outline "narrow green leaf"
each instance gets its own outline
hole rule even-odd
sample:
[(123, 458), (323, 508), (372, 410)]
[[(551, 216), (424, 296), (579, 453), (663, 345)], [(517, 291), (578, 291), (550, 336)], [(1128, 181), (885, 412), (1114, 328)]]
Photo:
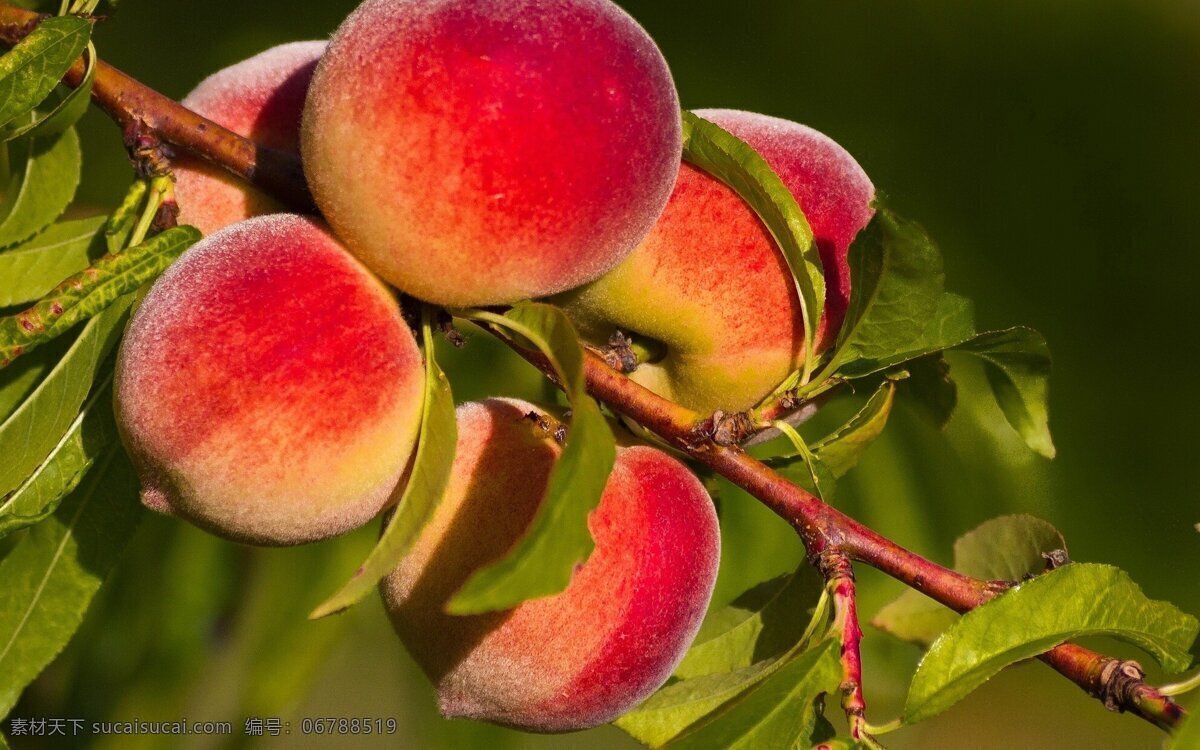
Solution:
[(919, 225), (901, 218), (877, 201), (876, 212), (870, 224), (858, 236), (851, 247), (849, 256), (853, 293), (831, 359), (823, 370), (824, 375), (836, 374), (843, 365), (861, 360), (879, 360), (913, 348), (938, 312), (944, 286), (944, 275), (941, 253)]
[(4, 734), (0, 731), (0, 750), (9, 750), (9, 746), (5, 738)]
[(0, 496), (14, 489), (37, 468), (60, 440), (78, 414), (101, 364), (119, 338), (134, 298), (130, 295), (123, 298), (84, 325), (74, 342), (28, 397), (0, 426), (0, 478)]
[(13, 171), (4, 195), (3, 208), (0, 212), (0, 247), (7, 247), (26, 240), (52, 223), (63, 213), (74, 197), (81, 175), (81, 154), (78, 136), (72, 127), (58, 135), (46, 138), (30, 138), (10, 144), (12, 162), (20, 166)]
[(836, 478), (840, 478), (856, 465), (866, 450), (882, 433), (887, 423), (894, 401), (896, 383), (891, 380), (885, 380), (862, 408), (842, 427), (814, 444), (814, 453)]
[(820, 257), (811, 228), (795, 198), (767, 163), (752, 147), (718, 126), (686, 110), (683, 114), (684, 134), (683, 158), (709, 173), (730, 187), (752, 207), (775, 239), (793, 275), (801, 304), (805, 329), (805, 375), (813, 369), (815, 332), (822, 315), (825, 298), (824, 274)]
[(89, 268), (67, 279), (32, 307), (21, 313), (0, 319), (0, 367), (4, 367), (17, 357), (62, 334), (81, 321), (93, 316), (127, 294), (135, 291), (159, 275), (188, 248), (201, 238), (199, 231), (188, 225), (169, 229), (137, 246), (115, 255), (105, 255)]
[(142, 213), (142, 207), (149, 189), (149, 180), (139, 179), (132, 183), (121, 203), (109, 219), (104, 232), (106, 245), (109, 253), (118, 253), (126, 247)]
[(99, 241), (100, 232), (107, 219), (102, 216), (61, 222), (53, 225), (34, 237), (8, 250), (0, 251), (0, 308), (31, 302), (43, 296), (69, 276), (87, 268), (102, 246)]
[(775, 421), (774, 425), (791, 443), (795, 452), (784, 459), (771, 461), (771, 466), (784, 478), (827, 502), (832, 501), (836, 487), (836, 477), (817, 455), (809, 448), (798, 432), (785, 421)]
[(904, 714), (905, 723), (913, 724), (944, 711), (1011, 663), (1030, 658), (1068, 640), (1086, 636), (1105, 635), (1127, 641), (1148, 651), (1170, 672), (1182, 672), (1192, 663), (1189, 649), (1200, 629), (1198, 621), (1169, 603), (1149, 600), (1126, 573), (1110, 566), (1076, 563), (1048, 572), (1010, 590), (970, 612), (938, 638), (920, 664), (911, 685)]
[(30, 111), (47, 97), (87, 46), (91, 33), (91, 22), (80, 17), (60, 17), (45, 20), (26, 37), (0, 58), (0, 125), (6, 124), (18, 116)]
[(11, 141), (26, 136), (41, 138), (53, 136), (63, 132), (77, 123), (87, 111), (93, 87), (97, 60), (94, 47), (90, 41), (87, 45), (87, 61), (84, 77), (79, 86), (68, 89), (50, 111), (34, 117), (27, 123), (10, 131), (4, 139)]
[(731, 750), (756, 750), (760, 748), (808, 748), (817, 720), (818, 710), (815, 704), (818, 697), (837, 690), (842, 678), (838, 641), (828, 640), (823, 645), (791, 659), (772, 674), (666, 745), (671, 748), (705, 750), (716, 748)]
[(1048, 425), (1048, 383), (1051, 367), (1049, 349), (1041, 333), (1028, 328), (1014, 328), (1004, 331), (985, 333), (956, 347), (955, 350), (971, 354), (981, 359), (998, 404), (1008, 421), (1032, 450), (1047, 458), (1053, 458), (1056, 453)]
[(476, 572), (446, 606), (449, 613), (465, 615), (507, 609), (529, 599), (556, 594), (566, 588), (577, 565), (589, 557), (594, 545), (587, 527), (587, 517), (599, 502), (616, 458), (613, 435), (597, 404), (586, 394), (583, 351), (572, 323), (560, 309), (544, 304), (528, 303), (515, 306), (504, 316), (476, 312), (476, 318), (505, 327), (530, 342), (551, 361), (567, 392), (572, 411), (567, 439), (549, 477), (545, 497), (528, 531), (505, 558)]
[(63, 648), (79, 626), (89, 603), (132, 535), (141, 512), (136, 478), (123, 452), (115, 444), (105, 452), (82, 485), (60, 507), (50, 519), (27, 530), (9, 554), (0, 561), (0, 637), (0, 715), (8, 714), (22, 691)]
[(709, 614), (683, 660), (673, 674), (680, 679), (689, 679), (711, 674), (740, 670), (767, 659), (778, 657), (800, 640), (806, 627), (806, 618), (799, 616), (816, 605), (823, 588), (823, 583), (811, 565), (804, 564), (794, 573), (767, 581), (742, 594), (730, 605)]
[(111, 376), (97, 387), (96, 393), (88, 402), (49, 455), (19, 487), (0, 501), (0, 537), (40, 522), (53, 513), (66, 495), (73, 491), (98, 455), (118, 439), (111, 406), (112, 395)]
[[(1057, 550), (1067, 550), (1066, 543), (1060, 532), (1050, 523), (1030, 515), (1009, 515), (991, 519), (959, 538), (954, 545), (954, 570), (975, 578), (986, 580), (1018, 581), (1028, 576), (1043, 572), (1046, 568), (1044, 554)], [(874, 626), (900, 639), (927, 647), (943, 632), (958, 620), (957, 614), (915, 590), (910, 589), (881, 609), (872, 621)]]
[(397, 566), (434, 513), (442, 498), (449, 480), (455, 454), (457, 431), (455, 406), (449, 382), (434, 358), (434, 333), (427, 313), (422, 326), (425, 361), (425, 387), (423, 413), (417, 448), (410, 473), (402, 494), (376, 546), (354, 575), (340, 590), (311, 613), (310, 618), (316, 619), (341, 611), (360, 601), (375, 589), (376, 584)]

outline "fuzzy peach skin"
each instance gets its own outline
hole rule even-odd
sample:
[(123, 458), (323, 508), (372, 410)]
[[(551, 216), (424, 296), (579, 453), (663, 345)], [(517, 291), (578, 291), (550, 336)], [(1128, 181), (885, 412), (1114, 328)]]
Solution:
[(472, 718), (539, 732), (572, 731), (608, 722), (635, 706), (665, 682), (694, 638), (711, 596), (718, 567), (720, 539), (715, 511), (703, 486), (684, 466), (662, 452), (648, 447), (621, 448), (601, 502), (588, 519), (596, 549), (562, 593), (524, 603), (506, 612), (474, 616), (445, 615), (443, 606), (476, 570), (504, 556), (524, 533), (538, 508), (559, 446), (525, 416), (539, 409), (522, 401), (494, 399), (458, 408), (458, 439), (452, 477), (443, 503), (408, 555), (380, 587), (396, 631), (437, 687), (441, 710), (446, 716)]
[[(663, 396), (700, 411), (739, 411), (752, 407), (801, 364), (805, 335), (800, 305), (785, 259), (757, 215), (732, 190), (696, 168), (684, 164), (667, 208), (649, 236), (620, 266), (596, 282), (558, 298), (586, 337), (602, 345), (616, 329), (665, 346), (665, 356), (634, 371), (632, 378)], [(847, 253), (854, 236), (871, 220), (874, 189), (866, 174), (849, 153), (828, 137), (808, 127), (769, 116), (729, 110), (699, 110), (697, 114), (720, 125), (758, 150), (795, 196), (814, 232), (827, 278), (826, 310), (816, 336), (819, 351), (834, 340), (849, 301), (850, 283)]]
[[(307, 91), (316, 65), (326, 46), (324, 41), (308, 41), (280, 45), (217, 72), (202, 81), (181, 103), (189, 109), (267, 148), (298, 153), (301, 116)], [(188, 154), (179, 154), (173, 161), (180, 223), (191, 224), (207, 235), (246, 218), (285, 210), (280, 203), (216, 166)]]
[(154, 285), (129, 324), (117, 361), (115, 404), (120, 434), (140, 473), (143, 502), (152, 509), (175, 514), (226, 538), (251, 543), (285, 545), (327, 538), (362, 525), (381, 511), (400, 479), (413, 447), (422, 407), (423, 369), (419, 351), (391, 293), (313, 219), (280, 214), (244, 221), (208, 237), (186, 252)]
[(554, 293), (588, 282), (614, 267), (647, 233), (664, 206), (678, 170), (681, 128), (678, 97), (665, 60), (646, 32), (610, 0), (366, 0), (337, 30), (316, 72), (304, 114), (302, 144), (305, 171), (319, 208), (349, 248), (386, 280), (415, 297), (449, 306), (497, 304)]

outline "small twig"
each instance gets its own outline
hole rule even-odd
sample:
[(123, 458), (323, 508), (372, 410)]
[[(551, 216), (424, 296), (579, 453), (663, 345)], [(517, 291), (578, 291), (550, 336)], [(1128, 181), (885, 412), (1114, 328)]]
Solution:
[(846, 554), (834, 549), (829, 549), (820, 556), (817, 567), (825, 579), (834, 607), (834, 630), (841, 643), (841, 660), (843, 667), (843, 680), (841, 684), (842, 699), (841, 704), (848, 721), (851, 737), (854, 741), (870, 748), (880, 748), (879, 743), (868, 733), (865, 715), (866, 705), (864, 694), (861, 649), (863, 634), (857, 612), (855, 579), (852, 562)]

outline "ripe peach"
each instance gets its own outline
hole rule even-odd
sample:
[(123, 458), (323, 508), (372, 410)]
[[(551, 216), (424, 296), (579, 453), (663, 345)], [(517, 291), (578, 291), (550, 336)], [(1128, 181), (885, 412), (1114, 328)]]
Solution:
[[(267, 148), (298, 154), (301, 113), (314, 69), (326, 46), (321, 40), (280, 45), (217, 72), (202, 81), (182, 102), (189, 109)], [(173, 160), (177, 200), (180, 206), (180, 223), (191, 224), (207, 235), (243, 219), (285, 210), (277, 201), (214, 165), (188, 154), (180, 154)]]
[[(667, 207), (651, 234), (621, 265), (596, 282), (559, 298), (586, 337), (603, 344), (616, 328), (663, 350), (662, 358), (642, 365), (631, 377), (656, 392), (699, 411), (738, 411), (751, 407), (798, 367), (803, 357), (804, 333), (800, 304), (786, 262), (759, 217), (732, 190), (696, 168), (684, 164)], [(758, 114), (726, 110), (697, 111), (756, 148), (792, 192), (813, 229), (824, 266), (827, 288), (825, 312), (816, 336), (819, 350), (834, 341), (851, 294), (847, 252), (853, 239), (872, 217), (873, 185), (852, 156), (830, 138), (804, 125)]]
[(330, 537), (366, 523), (386, 505), (404, 470), (416, 436), (422, 400), (423, 369), (416, 343), (391, 293), (314, 220), (283, 214), (246, 220), (212, 235), (191, 248), (156, 282), (131, 321), (117, 361), (115, 403), (121, 435), (140, 472), (146, 506), (178, 515), (229, 539), (262, 544), (295, 544)]
[(302, 149), (306, 174), (319, 208), (348, 247), (383, 278), (415, 297), (446, 305), (497, 304), (556, 293), (595, 279), (618, 263), (647, 233), (665, 204), (678, 169), (681, 135), (679, 102), (666, 62), (643, 28), (609, 0), (366, 0), (336, 31), (314, 77), (303, 120)]
[(668, 678), (696, 634), (714, 587), (720, 544), (715, 510), (701, 483), (680, 462), (649, 447), (621, 447), (602, 500), (588, 520), (596, 547), (563, 593), (525, 602), (510, 611), (473, 616), (446, 615), (445, 604), (476, 570), (502, 557), (525, 532), (540, 504), (558, 445), (525, 416), (538, 409), (522, 401), (494, 399), (458, 408), (459, 437), (451, 480), (443, 502), (407, 557), (380, 587), (399, 636), (437, 686), (441, 710), (447, 716), (480, 719), (534, 731), (570, 731), (609, 722), (642, 701)]

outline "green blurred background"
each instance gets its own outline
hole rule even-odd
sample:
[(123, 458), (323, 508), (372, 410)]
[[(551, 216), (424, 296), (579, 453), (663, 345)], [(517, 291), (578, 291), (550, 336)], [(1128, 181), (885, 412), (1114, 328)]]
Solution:
[[(685, 107), (738, 107), (796, 119), (828, 133), (850, 150), (900, 211), (921, 221), (945, 251), (950, 289), (975, 299), (981, 326), (1032, 325), (1046, 334), (1056, 358), (1051, 405), (1059, 458), (1049, 463), (1024, 450), (980, 389), (981, 377), (965, 365), (957, 366), (964, 406), (944, 433), (902, 410), (861, 467), (839, 489), (839, 505), (899, 541), (947, 563), (952, 539), (990, 516), (1019, 511), (1045, 516), (1065, 533), (1074, 559), (1111, 562), (1130, 571), (1149, 593), (1200, 613), (1200, 507), (1194, 453), (1197, 280), (1200, 268), (1200, 4), (1190, 0), (1078, 0), (945, 3), (940, 0), (698, 0), (685, 4), (641, 0), (621, 3), (655, 36), (672, 65)], [(261, 551), (221, 543), (169, 519), (149, 518), (73, 644), (12, 714), (130, 720), (230, 720), (239, 734), (243, 716), (275, 716), (292, 723), (292, 736), (260, 744), (283, 747), (612, 748), (634, 745), (612, 727), (564, 737), (538, 737), (437, 717), (431, 690), (394, 638), (374, 600), (335, 620), (306, 624), (304, 614), (348, 575), (370, 547), (373, 530), (311, 548)], [(210, 72), (279, 42), (326, 36), (355, 4), (351, 1), (123, 0), (118, 13), (96, 33), (102, 57), (176, 98)], [(894, 748), (1155, 748), (1162, 735), (1136, 718), (1113, 715), (1038, 663), (1014, 668), (945, 716), (886, 738)], [(723, 496), (725, 547), (718, 602), (797, 564), (802, 552), (788, 527), (731, 491)], [(544, 398), (542, 381), (482, 337), (461, 353), (446, 353), (460, 400), (495, 392)], [(115, 127), (93, 112), (83, 123), (86, 164), (82, 203), (97, 210), (114, 205), (130, 179)], [(897, 714), (918, 652), (869, 629), (866, 642), (870, 717), (880, 724)], [(304, 716), (395, 717), (400, 733), (387, 739), (299, 737), (296, 729)], [(881, 575), (861, 574), (862, 608), (868, 616), (900, 590)], [(209, 747), (220, 742), (195, 738), (144, 747)], [(143, 746), (123, 737), (113, 747)]]

